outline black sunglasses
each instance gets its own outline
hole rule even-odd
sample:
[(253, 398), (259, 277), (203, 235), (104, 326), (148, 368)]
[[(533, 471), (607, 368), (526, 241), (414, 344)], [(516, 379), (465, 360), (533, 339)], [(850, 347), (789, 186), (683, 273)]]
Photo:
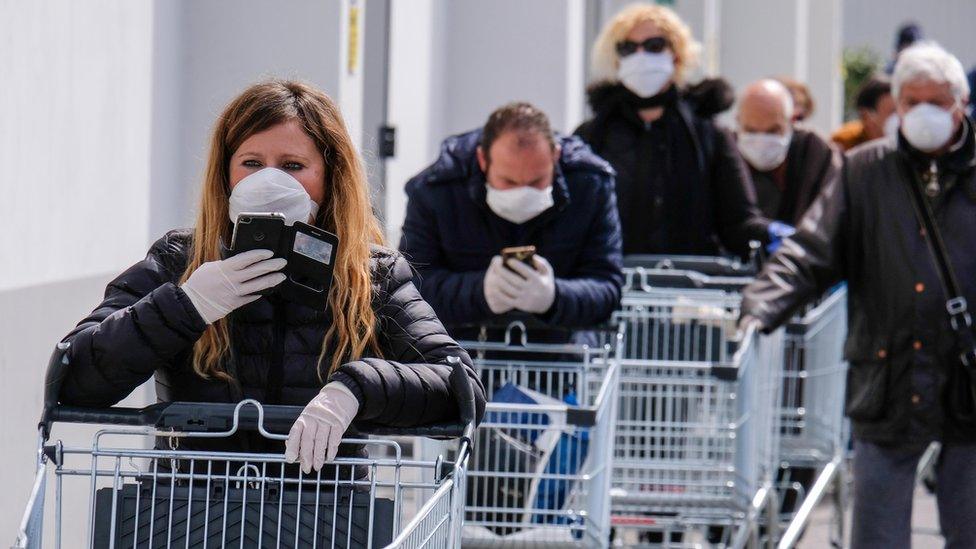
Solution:
[(628, 40), (619, 41), (616, 45), (616, 50), (620, 57), (624, 57), (628, 56), (636, 52), (639, 48), (648, 53), (660, 53), (669, 47), (669, 43), (667, 39), (663, 37), (651, 37), (640, 43)]

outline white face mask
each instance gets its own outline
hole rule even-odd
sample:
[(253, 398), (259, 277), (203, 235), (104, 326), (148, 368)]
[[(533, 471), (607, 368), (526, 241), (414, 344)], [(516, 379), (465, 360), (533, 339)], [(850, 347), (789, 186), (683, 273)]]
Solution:
[(885, 121), (883, 129), (884, 135), (887, 139), (896, 138), (898, 133), (900, 121), (897, 113), (892, 113)]
[(792, 136), (792, 130), (783, 135), (764, 133), (758, 133), (744, 132), (739, 134), (737, 144), (742, 155), (752, 167), (761, 172), (769, 171), (779, 166), (785, 161)]
[(277, 168), (266, 167), (245, 177), (233, 188), (229, 200), (229, 216), (232, 222), (236, 223), (238, 215), (245, 212), (252, 213), (279, 213), (285, 215), (286, 225), (291, 225), (298, 221), (309, 222), (317, 212), (318, 204), (313, 201), (299, 181), (289, 174)]
[(520, 224), (532, 219), (554, 205), (551, 185), (544, 190), (540, 190), (527, 186), (506, 190), (500, 190), (493, 188), (490, 184), (486, 184), (487, 194), (487, 204), (496, 215), (513, 223)]
[(946, 110), (928, 103), (920, 103), (906, 113), (901, 123), (901, 130), (907, 141), (913, 146), (923, 152), (932, 152), (942, 147), (950, 140), (953, 129), (952, 109)]
[(618, 80), (631, 91), (639, 97), (646, 98), (658, 94), (670, 80), (674, 72), (673, 58), (671, 52), (652, 53), (639, 51), (620, 59), (618, 71)]

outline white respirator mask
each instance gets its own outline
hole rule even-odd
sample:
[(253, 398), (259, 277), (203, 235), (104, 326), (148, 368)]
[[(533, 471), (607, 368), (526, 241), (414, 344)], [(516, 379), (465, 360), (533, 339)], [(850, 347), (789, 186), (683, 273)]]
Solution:
[(901, 130), (907, 141), (913, 146), (923, 152), (932, 152), (944, 146), (952, 137), (953, 125), (952, 112), (954, 108), (947, 110), (929, 103), (920, 103), (908, 111), (901, 122)]
[(761, 172), (769, 171), (781, 165), (786, 159), (792, 136), (792, 129), (785, 134), (781, 135), (777, 134), (745, 132), (739, 134), (737, 143), (741, 154), (753, 168)]
[(286, 225), (292, 225), (297, 221), (308, 223), (316, 215), (319, 206), (311, 198), (299, 181), (285, 171), (271, 167), (266, 167), (247, 176), (238, 182), (234, 187), (229, 198), (229, 217), (234, 224), (241, 213), (279, 213), (284, 216)]
[(505, 190), (496, 189), (486, 184), (487, 193), (486, 198), (487, 204), (496, 215), (513, 223), (520, 224), (534, 218), (546, 210), (553, 206), (552, 185), (543, 190), (539, 190), (532, 187), (526, 186)]
[(674, 74), (674, 64), (671, 52), (652, 53), (640, 51), (629, 55), (620, 59), (618, 71), (618, 80), (633, 93), (642, 98), (652, 97), (662, 91)]

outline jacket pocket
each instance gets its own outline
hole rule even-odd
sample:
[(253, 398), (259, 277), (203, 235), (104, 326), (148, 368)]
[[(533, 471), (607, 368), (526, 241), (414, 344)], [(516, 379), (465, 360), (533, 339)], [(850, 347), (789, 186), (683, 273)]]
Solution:
[(889, 365), (887, 360), (869, 360), (851, 363), (847, 373), (847, 379), (845, 401), (845, 413), (851, 419), (857, 421), (876, 421), (884, 416), (886, 398), (888, 391)]

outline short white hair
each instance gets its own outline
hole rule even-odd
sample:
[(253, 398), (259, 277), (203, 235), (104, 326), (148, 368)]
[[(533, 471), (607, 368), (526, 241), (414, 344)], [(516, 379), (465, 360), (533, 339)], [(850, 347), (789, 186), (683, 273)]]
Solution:
[(897, 100), (903, 85), (909, 82), (922, 81), (929, 81), (939, 83), (948, 83), (955, 99), (968, 99), (970, 90), (966, 74), (961, 62), (956, 57), (934, 42), (926, 41), (911, 46), (900, 53), (894, 69), (891, 88), (893, 97)]

